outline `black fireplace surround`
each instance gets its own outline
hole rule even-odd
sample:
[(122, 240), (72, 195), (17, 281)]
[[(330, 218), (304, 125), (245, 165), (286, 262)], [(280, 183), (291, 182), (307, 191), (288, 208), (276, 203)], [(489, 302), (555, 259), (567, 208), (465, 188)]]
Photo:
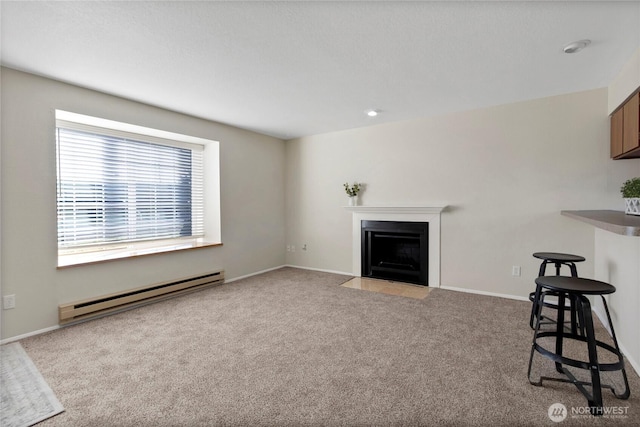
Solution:
[(362, 263), (361, 276), (399, 281), (427, 286), (428, 268), (428, 222), (369, 221), (364, 219), (361, 223), (361, 237), (362, 241), (361, 250)]

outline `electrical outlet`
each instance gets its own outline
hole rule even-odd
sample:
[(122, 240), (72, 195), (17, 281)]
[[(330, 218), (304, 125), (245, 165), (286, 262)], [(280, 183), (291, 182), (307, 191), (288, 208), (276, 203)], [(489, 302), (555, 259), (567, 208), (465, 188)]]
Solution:
[(286, 251), (289, 252), (291, 252), (291, 245), (287, 245), (286, 247)]
[(519, 266), (512, 266), (512, 276), (517, 277), (521, 276), (521, 267)]
[(304, 251), (307, 251), (307, 244), (304, 244), (301, 249)]
[(296, 250), (296, 249), (295, 245), (291, 245), (291, 252), (295, 252)]
[(15, 295), (13, 294), (11, 295), (5, 295), (3, 298), (3, 308), (6, 309), (11, 309), (15, 308)]

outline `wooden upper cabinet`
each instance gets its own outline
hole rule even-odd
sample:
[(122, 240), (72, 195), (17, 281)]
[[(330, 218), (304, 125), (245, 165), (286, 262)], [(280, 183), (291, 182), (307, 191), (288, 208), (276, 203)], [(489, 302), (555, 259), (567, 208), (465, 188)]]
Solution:
[(617, 110), (611, 117), (611, 157), (617, 159), (632, 158), (636, 158), (640, 157), (640, 93), (635, 93), (632, 97)]
[(623, 154), (623, 108), (621, 108), (612, 115), (611, 120), (611, 157), (615, 158)]
[(639, 133), (640, 123), (640, 94), (636, 93), (623, 107), (623, 115), (624, 119), (623, 128), (623, 152), (626, 153), (634, 149), (640, 147)]

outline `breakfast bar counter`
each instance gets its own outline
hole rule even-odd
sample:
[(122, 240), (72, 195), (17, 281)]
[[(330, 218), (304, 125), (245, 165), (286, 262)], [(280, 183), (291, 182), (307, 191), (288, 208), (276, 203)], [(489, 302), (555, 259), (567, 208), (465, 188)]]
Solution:
[(628, 215), (621, 211), (607, 210), (562, 210), (561, 214), (577, 220), (585, 222), (604, 230), (617, 234), (628, 236), (640, 236), (640, 216)]

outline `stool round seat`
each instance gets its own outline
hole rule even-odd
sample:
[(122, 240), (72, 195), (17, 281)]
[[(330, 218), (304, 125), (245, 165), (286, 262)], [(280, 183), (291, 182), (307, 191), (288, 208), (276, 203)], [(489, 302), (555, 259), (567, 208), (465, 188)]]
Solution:
[(533, 257), (554, 262), (581, 262), (585, 261), (585, 258), (581, 256), (571, 254), (550, 252), (537, 252), (533, 253)]
[(577, 277), (557, 276), (542, 276), (535, 279), (536, 284), (553, 291), (567, 293), (576, 293), (588, 295), (602, 295), (614, 293), (616, 289), (613, 285), (603, 282), (591, 279)]

